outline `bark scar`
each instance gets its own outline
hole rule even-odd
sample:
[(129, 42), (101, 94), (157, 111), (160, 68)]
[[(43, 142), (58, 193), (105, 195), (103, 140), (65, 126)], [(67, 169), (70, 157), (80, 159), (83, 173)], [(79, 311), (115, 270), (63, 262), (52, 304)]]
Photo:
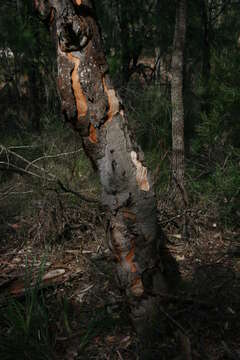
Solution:
[(123, 214), (124, 218), (128, 220), (131, 220), (132, 222), (136, 222), (136, 215), (132, 212), (126, 209), (124, 209)]
[(50, 24), (52, 24), (54, 20), (55, 16), (53, 7), (52, 9), (51, 7), (50, 17), (50, 21), (49, 19)]
[(108, 89), (106, 83), (104, 76), (103, 79), (103, 86), (104, 90), (107, 95), (108, 98), (109, 108), (107, 115), (107, 121), (111, 121), (114, 115), (117, 115), (115, 114), (119, 113), (119, 101), (114, 90), (115, 89)]
[(95, 128), (91, 123), (90, 128), (89, 135), (89, 139), (92, 143), (96, 143), (98, 142), (97, 137), (97, 133)]
[(145, 191), (149, 191), (150, 189), (150, 187), (147, 176), (147, 168), (143, 166), (141, 162), (137, 159), (137, 153), (133, 151), (131, 151), (131, 157), (132, 161), (136, 168), (136, 180), (141, 190)]
[(144, 292), (144, 288), (141, 278), (137, 277), (133, 283), (132, 282), (131, 289), (132, 293), (136, 296), (142, 296), (142, 295)]
[(130, 268), (130, 270), (133, 274), (134, 273), (137, 271), (136, 266), (133, 261), (133, 259), (135, 255), (135, 247), (133, 246), (127, 255), (125, 259)]
[(80, 119), (86, 116), (88, 108), (87, 101), (85, 96), (83, 93), (80, 83), (79, 74), (78, 76), (78, 71), (80, 64), (80, 59), (76, 57), (73, 56), (72, 53), (69, 53), (68, 56), (70, 60), (74, 63), (74, 68), (72, 72), (72, 86), (76, 103), (77, 111), (77, 117), (78, 121), (82, 120)]
[[(70, 53), (69, 52), (68, 57), (74, 64), (74, 68), (72, 72), (72, 86), (75, 99), (76, 103), (77, 113), (77, 119), (79, 123), (87, 114), (88, 108), (88, 106), (87, 101), (82, 89), (81, 86), (78, 72), (80, 64), (80, 59)], [(91, 123), (89, 130), (89, 140), (93, 143), (97, 143), (97, 134), (96, 130), (92, 124)]]

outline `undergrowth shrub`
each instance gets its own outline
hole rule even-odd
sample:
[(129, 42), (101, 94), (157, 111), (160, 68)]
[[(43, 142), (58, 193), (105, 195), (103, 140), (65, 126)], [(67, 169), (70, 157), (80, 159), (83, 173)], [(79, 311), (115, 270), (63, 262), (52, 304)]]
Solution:
[(27, 264), (25, 276), (25, 297), (24, 302), (13, 298), (9, 298), (9, 303), (5, 309), (1, 309), (0, 315), (1, 319), (1, 323), (5, 330), (0, 339), (0, 356), (1, 360), (26, 360), (24, 359), (48, 360), (53, 359), (53, 346), (54, 342), (49, 330), (50, 328), (50, 318), (47, 306), (46, 306), (43, 293), (40, 289), (41, 285), (41, 280), (44, 270), (45, 261), (42, 261), (38, 274), (33, 287), (33, 267)]
[(129, 125), (137, 139), (138, 143), (144, 151), (146, 164), (151, 169), (154, 178), (156, 191), (158, 193), (165, 189), (169, 181), (169, 170), (170, 168), (169, 159), (171, 143), (171, 105), (168, 90), (166, 87), (160, 86), (160, 84), (153, 84), (145, 87), (140, 81), (132, 80), (128, 85), (124, 93), (124, 98), (127, 108), (129, 120)]
[(169, 147), (171, 140), (171, 105), (169, 99), (169, 95), (166, 90), (162, 90), (159, 84), (149, 86), (145, 88), (138, 82), (131, 82), (125, 92), (125, 93), (130, 122), (130, 126), (134, 129), (137, 139), (143, 150), (150, 150), (158, 148), (160, 154), (165, 152)]
[(202, 109), (194, 126), (194, 135), (191, 140), (191, 152), (187, 168), (187, 174), (190, 179), (189, 184), (189, 190), (192, 196), (198, 201), (204, 199), (205, 204), (211, 202), (217, 211), (217, 215), (224, 226), (230, 226), (239, 224), (239, 202), (240, 174), (239, 167), (240, 163), (239, 112), (240, 108), (239, 73), (239, 64), (237, 50), (232, 52), (224, 51), (218, 52), (215, 48), (211, 55), (211, 66), (212, 70), (207, 85), (200, 79), (196, 89), (196, 95), (202, 100), (207, 102), (207, 107)]
[(229, 159), (224, 166), (218, 163), (213, 167), (207, 170), (202, 168), (201, 170), (193, 164), (188, 168), (188, 185), (190, 193), (195, 202), (199, 202), (201, 199), (201, 204), (206, 207), (210, 206), (215, 207), (217, 212), (216, 216), (218, 217), (223, 227), (228, 226), (238, 226), (240, 215), (239, 211), (240, 201), (240, 178), (239, 165), (236, 159)]

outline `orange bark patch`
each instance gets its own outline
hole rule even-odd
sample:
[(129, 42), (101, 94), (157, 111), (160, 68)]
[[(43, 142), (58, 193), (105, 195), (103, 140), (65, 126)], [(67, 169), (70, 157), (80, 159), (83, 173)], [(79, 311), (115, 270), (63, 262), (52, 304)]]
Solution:
[(128, 264), (130, 268), (131, 272), (133, 272), (133, 273), (137, 271), (136, 266), (133, 262), (134, 254), (135, 256), (135, 247), (132, 247), (132, 248), (128, 254), (127, 255), (125, 259)]
[(141, 162), (137, 159), (137, 155), (136, 152), (132, 151), (131, 154), (131, 158), (136, 168), (136, 180), (141, 190), (145, 191), (149, 191), (150, 189), (150, 187), (147, 176), (147, 168), (143, 166)]
[(76, 103), (78, 120), (82, 119), (81, 118), (86, 116), (88, 108), (86, 97), (84, 95), (81, 87), (78, 73), (78, 69), (80, 64), (80, 59), (77, 59), (79, 58), (73, 56), (72, 53), (69, 53), (68, 56), (70, 60), (74, 63), (74, 69), (72, 73), (72, 86)]
[(141, 278), (137, 277), (139, 278), (136, 278), (131, 286), (132, 293), (136, 296), (140, 296), (144, 293), (144, 289), (143, 284)]
[(50, 23), (51, 25), (54, 20), (54, 10), (52, 7), (50, 15)]
[(122, 261), (122, 255), (121, 248), (118, 243), (119, 243), (119, 240), (117, 240), (122, 238), (122, 236), (123, 236), (121, 231), (115, 227), (111, 230), (111, 234), (110, 236), (112, 244), (112, 246), (114, 249), (114, 254), (116, 258), (117, 261), (121, 263)]
[(124, 210), (123, 213), (123, 217), (126, 219), (128, 219), (135, 222), (136, 220), (136, 215), (128, 210)]
[(119, 111), (119, 102), (118, 100), (115, 92), (114, 89), (108, 89), (106, 85), (105, 79), (103, 76), (103, 86), (104, 90), (107, 95), (108, 98), (109, 108), (107, 116), (107, 121), (111, 121), (114, 115), (116, 115)]
[(92, 124), (90, 125), (89, 140), (93, 143), (97, 143), (97, 135), (96, 130)]
[(75, 0), (76, 5), (80, 6), (82, 4), (82, 0)]

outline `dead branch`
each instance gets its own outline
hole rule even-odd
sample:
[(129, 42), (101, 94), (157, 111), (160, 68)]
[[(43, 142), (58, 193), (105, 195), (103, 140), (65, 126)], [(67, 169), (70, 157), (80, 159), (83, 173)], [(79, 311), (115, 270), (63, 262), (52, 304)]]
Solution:
[(70, 193), (76, 196), (82, 200), (86, 202), (91, 203), (99, 204), (99, 201), (95, 199), (89, 198), (76, 191), (66, 187), (58, 178), (57, 183), (62, 190), (67, 193)]
[(44, 159), (55, 158), (71, 155), (82, 151), (82, 148), (79, 149), (74, 151), (62, 153), (60, 153), (53, 155), (45, 155), (33, 160), (34, 161), (30, 162), (26, 169), (29, 167), (34, 165), (35, 167), (35, 163)]

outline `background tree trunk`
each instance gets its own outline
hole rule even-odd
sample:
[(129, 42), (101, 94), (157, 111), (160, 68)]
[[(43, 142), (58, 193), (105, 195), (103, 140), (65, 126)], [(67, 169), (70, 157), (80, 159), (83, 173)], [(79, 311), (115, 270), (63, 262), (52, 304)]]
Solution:
[(209, 19), (209, 14), (208, 1), (204, 0), (202, 2), (202, 11), (203, 33), (203, 51), (202, 70), (202, 74), (203, 84), (205, 89), (203, 97), (203, 103), (201, 108), (202, 112), (208, 115), (210, 110), (209, 105), (209, 82), (211, 71), (211, 65), (210, 61), (211, 55), (211, 19)]
[(184, 169), (185, 165), (184, 156), (184, 115), (183, 92), (183, 71), (184, 49), (186, 30), (186, 0), (178, 0), (177, 3), (175, 28), (173, 46), (171, 69), (172, 76), (171, 85), (172, 120), (172, 171), (173, 191), (176, 205), (179, 207), (186, 205), (187, 199), (184, 182)]
[(117, 273), (120, 284), (127, 296), (131, 311), (132, 318), (139, 332), (149, 327), (155, 319), (158, 307), (158, 293), (166, 290), (161, 261), (161, 237), (157, 219), (155, 196), (151, 177), (143, 162), (143, 154), (133, 139), (128, 129), (126, 116), (121, 101), (113, 87), (107, 74), (108, 68), (103, 51), (98, 27), (92, 2), (88, 0), (47, 0), (35, 0), (35, 4), (41, 16), (49, 21), (53, 30), (57, 49), (58, 77), (58, 85), (60, 93), (63, 113), (67, 121), (71, 122), (75, 129), (80, 133), (84, 149), (99, 174), (102, 186), (102, 202), (106, 207), (109, 215), (108, 236), (109, 246), (114, 254), (117, 262)]

